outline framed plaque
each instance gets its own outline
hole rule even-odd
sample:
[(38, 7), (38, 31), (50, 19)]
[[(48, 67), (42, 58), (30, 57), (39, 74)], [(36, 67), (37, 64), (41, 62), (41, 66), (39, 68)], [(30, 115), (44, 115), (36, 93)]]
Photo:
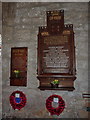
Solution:
[(16, 48), (11, 48), (11, 70), (10, 85), (13, 86), (26, 86), (27, 82), (27, 48), (25, 47), (14, 47)]
[[(40, 83), (39, 89), (40, 88), (42, 90), (49, 89), (66, 90), (74, 90), (74, 81), (76, 78), (75, 74), (76, 74), (75, 56), (75, 50), (74, 39), (73, 24), (64, 25), (63, 22), (60, 23), (60, 21), (63, 21), (64, 21), (64, 19), (62, 16), (59, 22), (59, 20), (56, 21), (56, 18), (54, 22), (54, 19), (51, 25), (56, 26), (56, 27), (55, 32), (54, 34), (53, 31), (50, 30), (51, 26), (45, 26), (39, 27), (38, 42), (38, 74), (37, 78), (39, 79)], [(58, 88), (53, 88), (52, 89), (51, 84), (54, 80), (58, 80)], [(50, 10), (50, 16), (51, 14), (52, 13), (54, 13), (53, 18), (56, 12), (52, 12)], [(59, 28), (61, 27), (57, 27), (58, 25), (58, 24), (63, 27)], [(60, 11), (57, 11), (57, 14), (58, 12), (60, 17)], [(62, 10), (61, 13), (62, 15)], [(58, 18), (58, 13), (57, 16)], [(57, 24), (54, 23), (56, 22)], [(47, 19), (49, 19), (48, 17)], [(48, 23), (48, 20), (47, 21)], [(61, 24), (63, 25), (60, 25)]]

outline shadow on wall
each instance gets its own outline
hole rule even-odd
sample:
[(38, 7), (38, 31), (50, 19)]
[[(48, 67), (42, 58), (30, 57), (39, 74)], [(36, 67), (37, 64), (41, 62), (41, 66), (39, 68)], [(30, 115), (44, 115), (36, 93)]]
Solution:
[[(0, 80), (3, 80), (2, 79), (2, 64), (1, 61), (2, 63), (1, 58), (1, 46), (2, 42), (1, 33), (0, 36)], [(2, 112), (2, 102), (1, 104), (2, 98), (2, 82), (0, 81), (0, 119), (2, 115), (1, 110)]]
[(1, 55), (1, 46), (2, 42), (1, 33), (0, 35), (0, 57)]

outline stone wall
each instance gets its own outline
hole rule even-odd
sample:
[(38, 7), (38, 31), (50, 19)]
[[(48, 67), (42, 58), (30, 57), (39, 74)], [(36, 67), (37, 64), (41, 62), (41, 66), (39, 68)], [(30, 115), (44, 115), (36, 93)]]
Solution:
[(2, 3), (0, 1), (0, 120), (2, 117), (2, 66), (1, 61), (2, 63), (1, 58), (1, 39), (2, 27)]
[[(43, 3), (45, 2), (37, 3), (39, 2), (33, 3), (3, 3), (3, 31), (2, 29), (3, 39), (2, 60), (2, 73), (3, 99), (3, 112), (3, 118), (55, 118), (53, 117), (62, 118), (86, 118), (88, 117), (88, 113), (86, 112), (84, 108), (85, 106), (85, 102), (82, 97), (82, 93), (87, 93), (88, 91), (88, 3), (57, 3), (53, 2), (49, 3), (50, 2)], [(68, 24), (73, 24), (74, 26), (75, 37), (76, 55), (76, 60), (77, 78), (75, 82), (75, 88), (74, 92), (49, 90), (42, 91), (38, 90), (39, 82), (37, 79), (37, 41), (38, 27), (44, 25), (42, 26), (46, 25), (46, 11), (49, 10), (61, 10), (59, 9), (64, 9), (65, 14), (64, 12), (65, 23)], [(28, 76), (27, 83), (27, 87), (24, 87), (10, 86), (10, 69), (11, 51), (11, 47), (28, 47), (28, 67), (27, 78)], [(66, 105), (64, 110), (60, 116), (50, 116), (45, 106), (46, 99), (51, 95), (52, 95), (54, 94), (61, 95), (64, 100)], [(19, 90), (23, 91), (26, 95), (27, 99), (27, 103), (25, 107), (19, 111), (13, 110), (9, 102), (9, 97), (14, 90)]]

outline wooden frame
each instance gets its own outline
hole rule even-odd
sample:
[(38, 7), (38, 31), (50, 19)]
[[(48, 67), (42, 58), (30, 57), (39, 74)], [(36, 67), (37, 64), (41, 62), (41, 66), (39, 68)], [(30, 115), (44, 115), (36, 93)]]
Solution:
[[(64, 25), (64, 11), (62, 10), (60, 11), (49, 11), (47, 15), (47, 26), (45, 26), (39, 27), (38, 40), (38, 74), (37, 78), (39, 79), (40, 83), (40, 84), (39, 88), (42, 90), (53, 90), (51, 89), (58, 90), (66, 90), (71, 91), (75, 89), (74, 86), (74, 81), (76, 78), (76, 71), (75, 54), (75, 50), (74, 37), (73, 24), (70, 24)], [(51, 87), (50, 83), (54, 80), (56, 80), (56, 78), (59, 82), (59, 87), (57, 88), (51, 88)], [(52, 25), (53, 26), (55, 26), (53, 27), (57, 29), (53, 29)], [(51, 18), (48, 17), (52, 17), (53, 19), (52, 21)], [(57, 20), (56, 18), (57, 16)], [(61, 19), (58, 19), (59, 18)]]

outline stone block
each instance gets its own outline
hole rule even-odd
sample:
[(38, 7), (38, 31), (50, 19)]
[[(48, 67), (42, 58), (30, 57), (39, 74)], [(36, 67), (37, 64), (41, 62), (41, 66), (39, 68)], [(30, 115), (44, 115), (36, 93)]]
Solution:
[(7, 43), (9, 43), (13, 41), (13, 27), (8, 27), (10, 26), (7, 27), (3, 25), (2, 31), (3, 35), (3, 39), (2, 43), (4, 44), (4, 42)]
[(14, 41), (21, 42), (25, 41), (25, 42), (30, 40), (30, 31), (28, 30), (21, 30), (23, 29), (19, 30), (16, 29), (15, 32), (14, 37)]

